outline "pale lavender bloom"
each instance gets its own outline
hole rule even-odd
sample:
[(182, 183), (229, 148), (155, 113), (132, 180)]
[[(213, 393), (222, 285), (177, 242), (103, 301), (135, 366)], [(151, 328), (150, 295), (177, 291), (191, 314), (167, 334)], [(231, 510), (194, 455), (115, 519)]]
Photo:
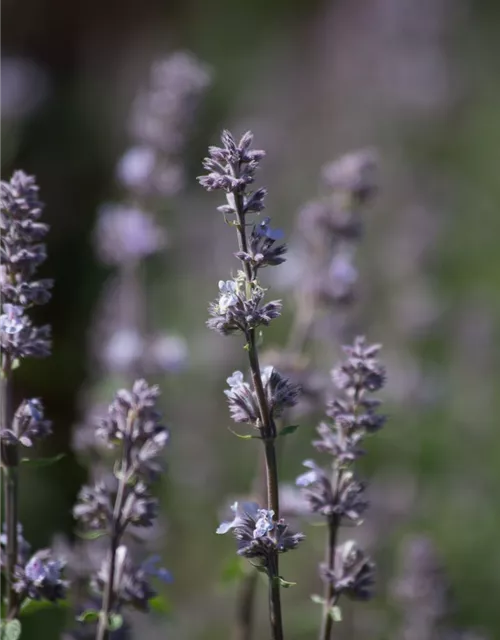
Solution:
[(358, 278), (358, 272), (353, 263), (353, 252), (348, 250), (339, 250), (332, 259), (328, 272), (332, 282), (333, 287), (343, 292), (349, 292), (353, 287), (355, 285)]
[(305, 460), (302, 465), (309, 468), (312, 470), (302, 474), (296, 478), (296, 485), (300, 487), (307, 487), (317, 482), (324, 474), (323, 470), (312, 460)]
[(144, 341), (139, 332), (132, 329), (120, 329), (113, 333), (105, 347), (102, 356), (103, 363), (109, 371), (123, 372), (128, 371), (140, 360), (144, 350)]
[(161, 250), (165, 246), (166, 240), (165, 232), (156, 223), (152, 215), (136, 208), (117, 204), (107, 204), (102, 207), (99, 213), (96, 231), (96, 242), (98, 255), (104, 263), (114, 265), (138, 261)]
[(140, 188), (143, 184), (147, 183), (150, 179), (156, 167), (157, 157), (155, 150), (150, 147), (137, 145), (127, 150), (120, 160), (117, 167), (117, 176), (120, 182), (126, 187), (132, 189)]
[(158, 336), (151, 341), (148, 347), (148, 363), (155, 369), (161, 371), (177, 371), (183, 368), (186, 363), (188, 356), (188, 348), (185, 340), (178, 336), (162, 334)]
[(218, 285), (219, 287), (220, 295), (218, 303), (219, 309), (221, 314), (225, 314), (228, 308), (237, 304), (239, 299), (238, 294), (238, 286), (236, 282), (232, 280), (225, 281), (221, 280)]
[(225, 521), (220, 524), (216, 531), (217, 534), (224, 534), (233, 529), (240, 526), (244, 523), (244, 516), (248, 516), (255, 520), (258, 516), (260, 508), (258, 504), (253, 502), (236, 502), (231, 506), (231, 510), (236, 516), (230, 521)]
[(255, 524), (255, 528), (253, 534), (254, 538), (261, 538), (274, 529), (275, 525), (273, 520), (274, 516), (274, 510), (259, 509), (257, 513), (259, 517), (258, 518)]
[(3, 332), (9, 335), (13, 335), (19, 333), (24, 327), (26, 323), (23, 316), (24, 312), (24, 308), (20, 306), (7, 303), (2, 306), (5, 313), (0, 316), (0, 332)]

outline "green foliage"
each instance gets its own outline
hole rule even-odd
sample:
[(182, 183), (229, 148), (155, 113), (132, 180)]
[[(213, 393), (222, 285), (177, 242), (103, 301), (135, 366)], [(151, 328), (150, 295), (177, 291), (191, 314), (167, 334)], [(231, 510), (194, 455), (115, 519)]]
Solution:
[(2, 621), (0, 624), (0, 640), (18, 640), (21, 635), (21, 624), (19, 620), (12, 620), (10, 621)]

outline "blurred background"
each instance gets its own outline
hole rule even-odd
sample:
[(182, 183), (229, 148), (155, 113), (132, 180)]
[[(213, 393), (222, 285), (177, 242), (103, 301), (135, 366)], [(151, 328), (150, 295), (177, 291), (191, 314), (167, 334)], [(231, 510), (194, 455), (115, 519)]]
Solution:
[[(321, 167), (346, 153), (371, 147), (379, 154), (378, 193), (363, 215), (363, 235), (356, 247), (355, 301), (323, 310), (304, 351), (321, 384), (339, 356), (339, 343), (361, 332), (380, 343), (389, 378), (384, 394), (388, 425), (370, 441), (360, 470), (370, 484), (372, 506), (361, 528), (349, 532), (374, 555), (379, 569), (376, 596), (370, 603), (347, 606), (336, 637), (366, 639), (500, 638), (500, 573), (498, 488), (500, 481), (499, 395), (500, 263), (500, 180), (500, 81), (500, 5), (492, 0), (365, 0), (286, 0), (239, 2), (224, 0), (64, 2), (60, 0), (3, 2), (1, 86), (2, 126), (2, 180), (20, 168), (37, 177), (51, 230), (43, 276), (55, 278), (54, 299), (34, 317), (53, 326), (54, 346), (50, 359), (23, 363), (16, 378), (15, 395), (42, 397), (55, 428), (42, 453), (68, 453), (57, 466), (23, 473), (21, 513), (26, 536), (36, 548), (51, 544), (56, 533), (73, 539), (72, 509), (80, 485), (92, 474), (82, 426), (97, 403), (108, 402), (134, 369), (162, 387), (162, 410), (171, 429), (167, 474), (161, 482), (162, 530), (155, 543), (175, 582), (160, 589), (168, 602), (168, 613), (134, 619), (130, 637), (206, 640), (229, 637), (239, 585), (229, 580), (235, 543), (214, 533), (230, 499), (249, 492), (255, 474), (257, 445), (232, 437), (224, 394), (225, 378), (246, 365), (239, 338), (223, 338), (205, 328), (207, 303), (217, 296), (217, 282), (236, 270), (236, 238), (215, 207), (222, 203), (220, 194), (207, 194), (196, 182), (208, 144), (216, 144), (221, 130), (254, 131), (256, 147), (268, 151), (257, 184), (268, 188), (267, 212), (291, 243), (290, 259), (266, 279), (276, 297), (284, 298), (285, 313), (265, 334), (265, 348), (284, 349), (297, 308), (293, 290), (307, 288), (301, 238), (300, 212), (306, 203), (328, 194)], [(319, 609), (308, 597), (321, 589), (316, 567), (322, 555), (324, 530), (299, 519), (308, 541), (282, 561), (283, 576), (299, 585), (282, 593), (287, 640), (316, 638)], [(150, 212), (141, 268), (130, 279), (119, 260), (124, 241), (108, 214), (120, 208)], [(300, 417), (301, 428), (287, 440), (280, 469), (283, 482), (291, 484), (313, 452), (310, 443), (323, 406), (313, 403)], [(25, 622), (26, 638), (59, 638), (66, 613), (51, 610), (34, 615)], [(265, 585), (259, 585), (257, 638), (267, 638)]]

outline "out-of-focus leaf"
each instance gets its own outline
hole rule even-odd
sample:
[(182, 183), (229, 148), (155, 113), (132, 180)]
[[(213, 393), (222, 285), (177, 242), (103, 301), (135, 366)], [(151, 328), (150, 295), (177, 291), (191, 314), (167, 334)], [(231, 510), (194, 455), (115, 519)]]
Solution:
[(44, 467), (51, 466), (55, 464), (65, 457), (66, 453), (62, 453), (50, 458), (33, 458), (35, 459), (28, 458), (22, 458), (21, 461), (22, 463), (34, 468), (39, 468)]

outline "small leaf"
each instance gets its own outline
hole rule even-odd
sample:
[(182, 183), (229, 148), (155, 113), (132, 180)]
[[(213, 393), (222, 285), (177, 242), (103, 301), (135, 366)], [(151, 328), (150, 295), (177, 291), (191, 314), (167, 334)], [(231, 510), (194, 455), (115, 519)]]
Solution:
[(285, 427), (279, 432), (278, 436), (285, 436), (294, 433), (299, 427), (299, 425), (290, 425)]
[(34, 468), (38, 468), (50, 466), (56, 463), (65, 457), (66, 453), (62, 453), (50, 458), (37, 458), (39, 459), (23, 458), (21, 459), (21, 463), (26, 464)]
[(253, 439), (261, 439), (261, 437), (256, 435), (248, 434), (239, 434), (231, 429), (232, 428), (228, 427), (228, 430), (234, 435), (241, 439), (246, 439), (244, 440)]
[(1, 640), (18, 640), (21, 635), (21, 624), (19, 620), (15, 619), (7, 622), (3, 621), (1, 623), (1, 634), (0, 636)]
[(294, 582), (290, 582), (285, 580), (281, 577), (280, 576), (274, 579), (279, 583), (279, 585), (283, 588), (289, 588), (296, 585), (298, 583)]
[(332, 606), (329, 610), (329, 614), (330, 616), (334, 621), (335, 622), (341, 622), (342, 620), (342, 614), (341, 609), (339, 606), (335, 605), (336, 606)]
[(167, 614), (171, 612), (171, 604), (166, 597), (161, 595), (158, 595), (153, 598), (151, 598), (148, 602), (150, 609), (156, 613), (163, 614)]
[(99, 618), (99, 611), (92, 609), (90, 609), (85, 611), (75, 619), (79, 622), (86, 623), (96, 622)]
[(313, 594), (312, 596), (311, 594), (311, 600), (315, 603), (322, 605), (324, 605), (326, 601), (323, 597), (317, 594)]
[(29, 615), (36, 613), (42, 610), (48, 609), (59, 608), (63, 609), (65, 608), (69, 608), (69, 602), (66, 600), (58, 600), (57, 603), (44, 600), (37, 600), (26, 598), (23, 602), (20, 609), (20, 613), (22, 616)]
[(121, 614), (113, 613), (109, 615), (108, 629), (111, 631), (115, 631), (121, 628), (123, 624), (123, 617)]
[(251, 563), (255, 568), (258, 572), (262, 573), (267, 575), (267, 568), (261, 565), (256, 565), (252, 563)]
[(86, 540), (95, 540), (106, 535), (108, 535), (108, 531), (106, 530), (96, 530), (94, 531), (76, 531), (75, 534), (76, 535), (80, 538)]

